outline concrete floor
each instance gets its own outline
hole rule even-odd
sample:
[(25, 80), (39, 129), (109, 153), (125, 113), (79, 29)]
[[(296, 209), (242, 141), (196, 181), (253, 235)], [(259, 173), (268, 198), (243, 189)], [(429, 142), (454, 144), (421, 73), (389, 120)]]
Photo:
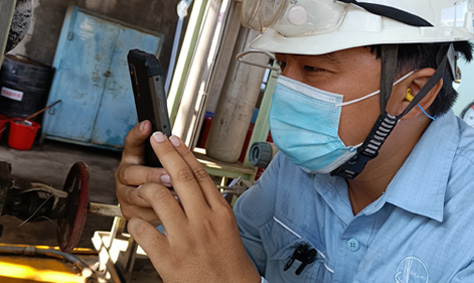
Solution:
[[(30, 182), (38, 182), (49, 185), (58, 189), (62, 189), (67, 175), (72, 165), (78, 161), (84, 161), (89, 167), (90, 175), (89, 198), (90, 202), (110, 204), (117, 204), (115, 193), (114, 173), (119, 163), (121, 153), (112, 151), (47, 140), (41, 145), (35, 144), (31, 150), (25, 151), (16, 150), (8, 147), (5, 133), (0, 141), (0, 160), (12, 163), (12, 170), (11, 174), (15, 181), (16, 187), (27, 188)], [(0, 225), (3, 225), (3, 234), (0, 238), (0, 243), (9, 244), (44, 245), (54, 246), (58, 245), (55, 225), (48, 222), (34, 223), (24, 223), (13, 216), (0, 216)], [(91, 239), (95, 231), (110, 231), (113, 218), (88, 214), (82, 236), (78, 246), (93, 249)], [(133, 273), (131, 282), (159, 282), (159, 277), (146, 258), (138, 263)]]

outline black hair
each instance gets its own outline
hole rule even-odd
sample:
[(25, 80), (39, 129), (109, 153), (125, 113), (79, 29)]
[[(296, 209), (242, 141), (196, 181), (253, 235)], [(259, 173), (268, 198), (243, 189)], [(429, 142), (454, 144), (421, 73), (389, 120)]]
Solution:
[[(402, 75), (411, 70), (416, 70), (424, 68), (431, 68), (438, 69), (436, 58), (440, 48), (451, 43), (430, 43), (428, 44), (400, 44), (398, 52), (397, 74)], [(443, 85), (435, 100), (429, 108), (431, 115), (435, 116), (440, 116), (446, 113), (453, 105), (457, 98), (458, 94), (453, 87), (453, 83), (454, 79), (448, 63), (443, 76)], [(467, 41), (461, 41), (457, 42), (453, 42), (454, 48), (467, 62), (471, 62), (473, 55), (473, 45)], [(372, 53), (374, 53), (380, 58), (381, 50), (379, 45), (371, 46)]]

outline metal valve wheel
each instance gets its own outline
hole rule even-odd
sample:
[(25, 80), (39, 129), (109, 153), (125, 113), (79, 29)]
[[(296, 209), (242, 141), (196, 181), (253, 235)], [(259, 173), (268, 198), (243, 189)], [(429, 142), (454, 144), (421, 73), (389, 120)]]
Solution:
[(65, 213), (63, 217), (58, 220), (59, 229), (58, 240), (59, 245), (62, 251), (67, 252), (71, 252), (77, 245), (81, 237), (87, 216), (89, 197), (89, 178), (90, 178), (88, 166), (83, 162), (77, 162), (71, 167), (62, 190), (68, 193), (67, 201), (65, 203)]

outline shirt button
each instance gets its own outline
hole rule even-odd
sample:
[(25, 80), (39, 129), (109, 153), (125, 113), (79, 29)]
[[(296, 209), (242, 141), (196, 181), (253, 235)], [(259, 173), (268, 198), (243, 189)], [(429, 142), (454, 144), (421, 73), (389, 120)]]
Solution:
[(346, 243), (347, 248), (352, 252), (355, 252), (359, 250), (360, 246), (359, 242), (357, 240), (353, 239), (349, 239)]

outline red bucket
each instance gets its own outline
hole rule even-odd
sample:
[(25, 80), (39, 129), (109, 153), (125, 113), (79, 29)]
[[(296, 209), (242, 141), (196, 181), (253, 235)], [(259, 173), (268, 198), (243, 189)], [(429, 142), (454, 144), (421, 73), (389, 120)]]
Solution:
[(6, 130), (8, 124), (9, 118), (3, 115), (0, 115), (0, 138), (2, 137), (2, 133)]
[(32, 146), (36, 136), (36, 134), (40, 126), (38, 123), (31, 121), (26, 121), (27, 125), (20, 122), (20, 121), (24, 120), (20, 118), (10, 119), (10, 130), (8, 144), (11, 148), (22, 150), (29, 150)]

